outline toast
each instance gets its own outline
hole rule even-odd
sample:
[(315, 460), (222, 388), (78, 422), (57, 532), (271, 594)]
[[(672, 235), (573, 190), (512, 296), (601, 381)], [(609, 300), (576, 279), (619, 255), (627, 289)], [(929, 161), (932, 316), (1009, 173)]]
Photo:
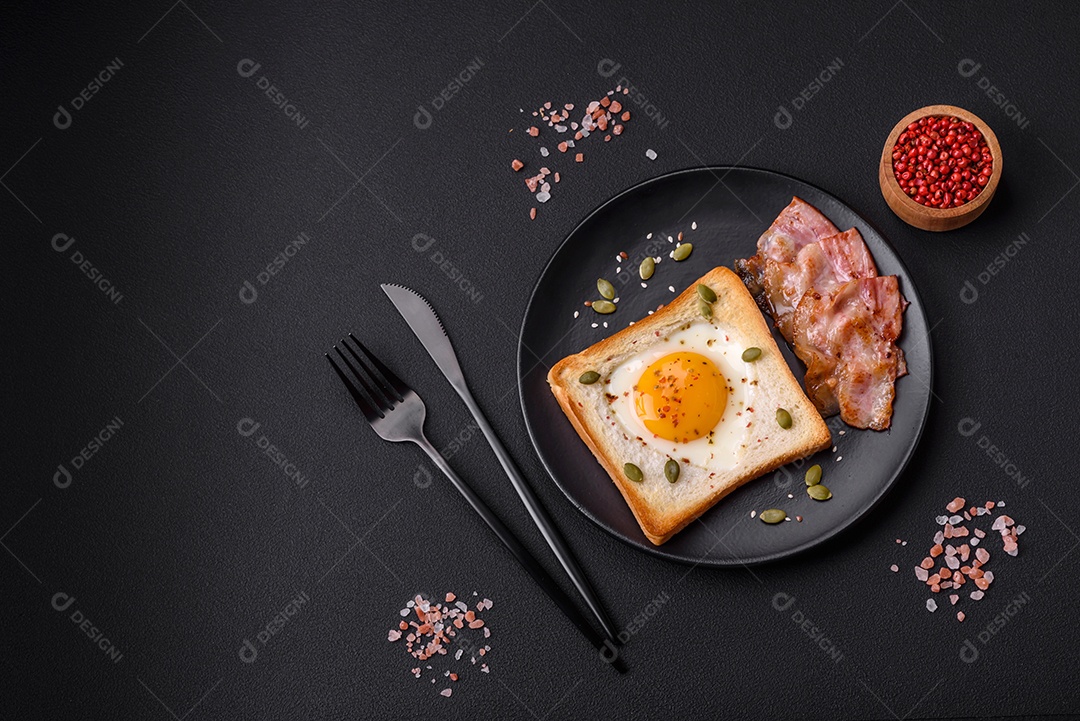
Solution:
[[(831, 446), (830, 431), (791, 372), (753, 298), (734, 271), (717, 266), (663, 308), (581, 352), (562, 359), (550, 369), (547, 379), (553, 394), (575, 430), (613, 480), (649, 540), (657, 546), (664, 543), (734, 489), (785, 464)], [(741, 439), (732, 467), (715, 470), (694, 464), (683, 464), (677, 483), (666, 482), (663, 467), (671, 455), (649, 449), (649, 439), (631, 435), (626, 428), (612, 421), (610, 407), (613, 398), (606, 385), (613, 371), (629, 359), (646, 352), (668, 336), (699, 323), (709, 323), (740, 349), (758, 347), (762, 356), (751, 363), (737, 362), (745, 375), (752, 376), (748, 407), (737, 413)], [(716, 293), (711, 320), (702, 317), (696, 285), (704, 284)], [(627, 479), (623, 465), (632, 456), (645, 477), (641, 483)], [(794, 423), (787, 429), (780, 428), (775, 414), (780, 407), (788, 411)], [(587, 370), (599, 373), (602, 381), (584, 385), (579, 379)]]

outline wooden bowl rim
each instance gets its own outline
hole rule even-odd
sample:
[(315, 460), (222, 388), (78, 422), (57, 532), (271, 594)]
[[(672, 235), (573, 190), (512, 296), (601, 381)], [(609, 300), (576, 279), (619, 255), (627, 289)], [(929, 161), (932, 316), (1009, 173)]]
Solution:
[[(978, 210), (993, 197), (1002, 172), (1003, 161), (999, 143), (995, 134), (988, 124), (975, 114), (957, 106), (943, 104), (927, 105), (910, 113), (898, 122), (890, 133), (883, 148), (880, 167), (888, 177), (897, 197), (894, 201), (901, 203), (908, 209), (925, 217), (939, 219), (949, 219), (964, 216)], [(976, 126), (986, 139), (994, 160), (994, 165), (991, 177), (984, 189), (974, 200), (957, 207), (942, 209), (923, 205), (911, 199), (900, 187), (892, 166), (892, 150), (895, 146), (897, 138), (909, 124), (923, 117), (932, 116), (955, 116)], [(886, 201), (893, 202), (888, 196)]]

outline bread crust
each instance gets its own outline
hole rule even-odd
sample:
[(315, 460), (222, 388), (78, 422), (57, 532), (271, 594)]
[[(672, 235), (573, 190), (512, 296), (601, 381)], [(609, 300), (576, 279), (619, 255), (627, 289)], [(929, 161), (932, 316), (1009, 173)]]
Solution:
[[(830, 431), (787, 366), (757, 305), (737, 275), (726, 267), (717, 267), (689, 286), (677, 298), (658, 311), (578, 353), (563, 358), (550, 369), (547, 378), (551, 391), (576, 432), (611, 478), (637, 520), (645, 536), (656, 546), (664, 543), (736, 488), (789, 462), (831, 446)], [(691, 488), (664, 483), (671, 490), (645, 486), (663, 479), (647, 478), (642, 484), (626, 480), (617, 447), (626, 434), (616, 437), (596, 407), (597, 396), (604, 394), (603, 383), (584, 385), (577, 380), (584, 371), (597, 370), (605, 380), (613, 368), (633, 354), (648, 349), (651, 339), (662, 337), (691, 322), (704, 322), (698, 311), (697, 284), (707, 284), (719, 297), (713, 305), (713, 322), (734, 333), (748, 346), (762, 348), (762, 357), (754, 363), (758, 376), (756, 395), (765, 399), (769, 406), (757, 409), (743, 460), (734, 469), (704, 475), (703, 468)], [(788, 430), (780, 429), (772, 416), (779, 407), (786, 408), (797, 422)], [(767, 446), (758, 445), (771, 438), (775, 439)]]

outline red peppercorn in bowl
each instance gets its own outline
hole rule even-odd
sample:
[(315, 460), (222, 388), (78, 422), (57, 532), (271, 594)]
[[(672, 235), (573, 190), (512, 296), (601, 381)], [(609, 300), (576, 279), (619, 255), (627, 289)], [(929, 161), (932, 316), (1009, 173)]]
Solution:
[(879, 182), (883, 196), (890, 207), (902, 220), (918, 228), (933, 231), (953, 230), (969, 223), (983, 212), (994, 194), (1001, 176), (1003, 162), (1000, 146), (992, 130), (977, 116), (958, 107), (946, 105), (932, 105), (913, 112), (900, 121), (890, 134), (883, 149), (879, 171)]

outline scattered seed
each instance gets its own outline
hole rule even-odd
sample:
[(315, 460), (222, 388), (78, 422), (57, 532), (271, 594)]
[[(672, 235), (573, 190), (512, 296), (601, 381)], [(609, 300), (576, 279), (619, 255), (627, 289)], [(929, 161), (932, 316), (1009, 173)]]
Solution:
[(579, 382), (586, 385), (590, 385), (596, 383), (601, 377), (598, 372), (591, 370), (583, 373), (579, 378)]
[(820, 465), (816, 464), (808, 469), (805, 475), (805, 483), (808, 487), (817, 485), (821, 482), (822, 476), (822, 469)]
[(602, 278), (601, 278), (596, 281), (597, 288), (600, 294), (604, 299), (611, 300), (615, 298), (615, 289), (612, 283)]
[(788, 517), (785, 511), (773, 508), (761, 512), (760, 519), (767, 524), (776, 524), (784, 521)]
[(793, 422), (790, 412), (783, 408), (778, 408), (776, 412), (776, 420), (779, 426), (784, 429), (791, 429)]
[(602, 314), (609, 314), (615, 312), (616, 308), (615, 304), (608, 300), (597, 300), (592, 302), (592, 309), (596, 312)]
[(710, 304), (716, 302), (717, 298), (716, 294), (711, 288), (703, 284), (698, 284), (696, 288), (698, 294), (701, 299)]
[(817, 501), (826, 501), (832, 498), (832, 494), (830, 490), (819, 482), (818, 484), (807, 487), (807, 494), (813, 499)]
[(639, 275), (642, 280), (649, 280), (655, 272), (655, 262), (652, 257), (647, 257), (642, 260), (639, 266)]
[(639, 467), (632, 463), (625, 463), (623, 468), (625, 476), (631, 481), (639, 483), (643, 481), (643, 474)]
[(700, 314), (707, 319), (712, 317), (712, 308), (710, 304), (703, 299), (699, 298), (698, 301), (698, 310)]
[(675, 261), (683, 261), (689, 257), (693, 250), (693, 244), (689, 243), (680, 244), (673, 252), (672, 257)]
[(680, 475), (680, 466), (678, 462), (673, 459), (669, 459), (665, 464), (664, 473), (669, 483), (676, 483)]
[(762, 353), (761, 349), (757, 347), (751, 347), (744, 350), (741, 357), (744, 362), (753, 362), (757, 360), (761, 357)]

